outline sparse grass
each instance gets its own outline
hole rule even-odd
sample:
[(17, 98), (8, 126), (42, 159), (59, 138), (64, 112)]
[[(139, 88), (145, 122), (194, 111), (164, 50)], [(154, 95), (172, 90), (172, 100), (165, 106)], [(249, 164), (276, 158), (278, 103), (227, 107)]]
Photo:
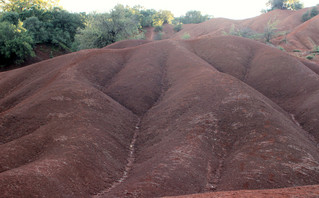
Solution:
[(251, 29), (247, 27), (243, 27), (238, 29), (237, 27), (236, 29), (234, 24), (233, 24), (230, 29), (228, 33), (226, 32), (224, 32), (225, 35), (229, 35), (238, 36), (251, 39), (257, 40), (261, 38), (262, 36)]
[(181, 38), (186, 40), (190, 38), (191, 37), (189, 33), (185, 32), (181, 37)]
[(277, 30), (278, 32), (277, 24), (278, 26), (279, 21), (275, 19), (270, 19), (267, 24), (265, 28), (264, 29), (264, 33), (263, 35), (266, 43), (269, 43), (272, 38), (278, 35)]
[(285, 51), (285, 49), (281, 46), (276, 47), (282, 51)]

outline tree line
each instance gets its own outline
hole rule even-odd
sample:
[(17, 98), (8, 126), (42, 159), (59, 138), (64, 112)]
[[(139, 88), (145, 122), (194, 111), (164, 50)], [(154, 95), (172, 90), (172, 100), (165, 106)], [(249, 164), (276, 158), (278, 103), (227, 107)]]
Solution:
[(184, 17), (175, 18), (172, 12), (165, 10), (146, 9), (140, 6), (128, 7), (130, 6), (116, 5), (109, 13), (71, 13), (58, 7), (59, 0), (0, 0), (0, 67), (4, 67), (14, 64), (20, 64), (30, 57), (35, 56), (34, 50), (37, 45), (42, 44), (49, 46), (56, 47), (67, 52), (91, 48), (101, 48), (109, 44), (126, 39), (143, 39), (145, 28), (150, 27), (160, 27), (165, 24), (180, 23), (198, 23), (209, 19), (203, 16), (197, 11), (191, 11)]
[[(182, 30), (182, 24), (195, 23), (200, 23), (212, 18), (212, 16), (202, 15), (200, 11), (188, 11), (184, 16), (174, 17), (173, 13), (167, 10), (162, 10), (146, 9), (140, 6), (128, 7), (130, 6), (116, 5), (109, 13), (71, 13), (58, 7), (59, 0), (0, 0), (0, 67), (5, 67), (12, 64), (20, 64), (28, 58), (35, 55), (34, 50), (37, 45), (42, 44), (55, 47), (68, 52), (91, 48), (101, 48), (109, 44), (126, 39), (145, 39), (145, 29), (149, 27), (155, 27), (155, 30), (161, 31), (161, 27), (165, 24), (175, 24), (175, 31)], [(299, 0), (269, 0), (267, 4), (269, 7), (268, 11), (275, 9), (298, 9), (303, 7)]]

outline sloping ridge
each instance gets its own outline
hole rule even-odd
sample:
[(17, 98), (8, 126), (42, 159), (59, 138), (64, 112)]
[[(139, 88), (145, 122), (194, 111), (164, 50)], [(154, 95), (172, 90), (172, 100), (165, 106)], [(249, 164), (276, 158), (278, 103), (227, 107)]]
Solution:
[(244, 38), (225, 36), (217, 37), (208, 36), (188, 41), (166, 40), (155, 42), (124, 42), (109, 48), (82, 51), (59, 57), (20, 69), (0, 73), (0, 191), (3, 197), (150, 197), (182, 195), (213, 191), (223, 191), (249, 189), (268, 189), (319, 184), (318, 116), (319, 112), (319, 75), (312, 70), (318, 64), (310, 67), (281, 51)]

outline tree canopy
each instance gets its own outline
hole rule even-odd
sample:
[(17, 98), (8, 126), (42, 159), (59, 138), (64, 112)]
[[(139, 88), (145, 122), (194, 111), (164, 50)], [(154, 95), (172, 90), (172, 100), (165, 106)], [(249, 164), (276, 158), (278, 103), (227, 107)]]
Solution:
[(269, 8), (268, 12), (269, 11), (277, 9), (279, 9), (286, 10), (284, 9), (295, 10), (301, 9), (303, 8), (303, 4), (299, 1), (301, 0), (268, 0), (267, 4), (266, 4)]
[(51, 9), (54, 7), (58, 6), (59, 0), (0, 0), (0, 8), (4, 11), (11, 11), (15, 12), (20, 13), (24, 11), (35, 7), (39, 9)]
[(200, 23), (208, 20), (212, 18), (211, 16), (205, 15), (201, 15), (203, 14), (199, 11), (193, 10), (189, 11), (184, 15), (186, 16), (182, 16), (178, 18), (176, 18), (176, 21), (179, 23), (188, 24), (193, 23), (197, 24), (195, 23)]

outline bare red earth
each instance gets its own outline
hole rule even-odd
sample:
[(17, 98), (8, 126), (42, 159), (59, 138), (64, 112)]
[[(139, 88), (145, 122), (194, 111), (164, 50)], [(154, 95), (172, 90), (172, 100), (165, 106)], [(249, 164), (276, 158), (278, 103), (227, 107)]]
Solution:
[(181, 196), (175, 197), (178, 198), (244, 198), (248, 197), (253, 198), (290, 198), (292, 197), (297, 198), (315, 198), (319, 197), (319, 188), (318, 184), (313, 186), (307, 186), (288, 188), (281, 189), (265, 190), (247, 190), (235, 191), (221, 192), (209, 193), (197, 194)]
[[(62, 56), (15, 70), (0, 73), (0, 197), (148, 197), (173, 196), (218, 191), (272, 189), (319, 184), (319, 121), (319, 65), (298, 59), (275, 48), (244, 38), (229, 36), (216, 36), (212, 34), (191, 40), (133, 41), (118, 42), (103, 49), (86, 50)], [(254, 193), (289, 196), (290, 190), (301, 196), (308, 191), (318, 193), (318, 185), (303, 188), (286, 190), (224, 192), (225, 196), (237, 194), (244, 197)], [(219, 18), (221, 24), (228, 21)], [(210, 21), (203, 24), (208, 28)]]

